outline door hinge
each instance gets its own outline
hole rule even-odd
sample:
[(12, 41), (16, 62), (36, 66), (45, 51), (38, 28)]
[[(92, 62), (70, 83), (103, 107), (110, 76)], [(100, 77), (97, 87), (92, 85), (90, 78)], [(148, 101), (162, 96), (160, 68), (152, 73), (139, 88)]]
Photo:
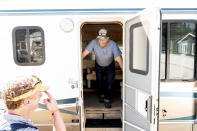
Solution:
[(159, 108), (157, 106), (156, 111), (156, 116), (159, 116)]
[(154, 105), (154, 119), (153, 123), (154, 125), (159, 116), (159, 109), (160, 108), (156, 107), (156, 105)]

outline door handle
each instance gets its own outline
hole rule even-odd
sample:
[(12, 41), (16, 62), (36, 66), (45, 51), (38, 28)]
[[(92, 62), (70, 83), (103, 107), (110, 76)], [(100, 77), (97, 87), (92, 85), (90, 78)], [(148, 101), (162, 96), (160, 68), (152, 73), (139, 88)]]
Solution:
[(147, 119), (151, 124), (152, 120), (152, 96), (148, 96), (150, 97), (145, 101), (145, 110), (147, 113)]
[(162, 113), (163, 119), (167, 114), (167, 110), (166, 109), (162, 109)]
[(78, 88), (78, 81), (75, 81), (69, 80), (69, 83), (72, 89), (77, 88)]

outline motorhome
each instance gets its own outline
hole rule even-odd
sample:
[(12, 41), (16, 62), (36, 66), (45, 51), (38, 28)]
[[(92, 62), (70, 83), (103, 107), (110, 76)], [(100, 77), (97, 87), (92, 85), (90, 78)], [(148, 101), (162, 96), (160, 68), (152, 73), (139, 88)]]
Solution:
[[(1, 61), (0, 70), (0, 88), (1, 90), (5, 83), (15, 77), (27, 75), (35, 75), (41, 78), (43, 84), (50, 86), (49, 90), (57, 101), (62, 116), (64, 120), (67, 131), (157, 131), (168, 131), (172, 130), (177, 131), (197, 131), (196, 120), (196, 107), (197, 90), (196, 79), (197, 75), (196, 56), (197, 42), (196, 38), (197, 32), (197, 8), (165, 8), (161, 2), (159, 7), (150, 7), (146, 9), (145, 5), (140, 8), (136, 8), (135, 4), (130, 7), (123, 2), (119, 2), (115, 3), (109, 7), (111, 0), (97, 3), (90, 2), (90, 5), (84, 2), (76, 1), (60, 1), (55, 3), (50, 1), (49, 3), (39, 1), (39, 4), (34, 1), (23, 1), (23, 4), (15, 2), (6, 7), (10, 0), (0, 2), (0, 27), (1, 45), (0, 57)], [(113, 90), (113, 94), (112, 109), (105, 108), (103, 104), (98, 102), (97, 94), (98, 90), (96, 80), (96, 75), (94, 66), (95, 58), (94, 52), (82, 60), (81, 58), (82, 52), (90, 41), (97, 38), (99, 28), (105, 28), (109, 30), (111, 39), (117, 43), (122, 52), (123, 62), (123, 72), (116, 62), (115, 79)], [(31, 118), (36, 126), (42, 131), (53, 131), (53, 125), (49, 114), (41, 100), (38, 110), (32, 114)], [(2, 99), (0, 99), (0, 107), (2, 113), (5, 108)]]

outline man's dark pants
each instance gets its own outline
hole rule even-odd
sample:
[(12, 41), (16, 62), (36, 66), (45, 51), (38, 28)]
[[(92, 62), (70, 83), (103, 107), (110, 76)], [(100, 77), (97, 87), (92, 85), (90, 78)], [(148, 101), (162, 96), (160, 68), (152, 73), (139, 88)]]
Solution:
[[(103, 67), (97, 64), (96, 60), (95, 62), (96, 76), (97, 84), (98, 82), (99, 91), (99, 95), (103, 95), (106, 97), (104, 98), (111, 101), (112, 95), (112, 88), (114, 80), (115, 72), (115, 63), (113, 60), (112, 62), (109, 66)], [(106, 75), (106, 77), (107, 87), (104, 86), (104, 75)]]

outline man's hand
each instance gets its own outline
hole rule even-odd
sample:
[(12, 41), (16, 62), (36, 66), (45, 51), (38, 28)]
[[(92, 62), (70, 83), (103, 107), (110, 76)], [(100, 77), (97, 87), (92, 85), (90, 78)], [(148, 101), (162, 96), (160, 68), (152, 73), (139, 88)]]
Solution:
[(55, 129), (57, 131), (66, 131), (66, 129), (64, 123), (64, 122), (58, 109), (58, 106), (56, 101), (49, 92), (45, 91), (45, 94), (49, 97), (46, 99), (44, 99), (44, 102), (49, 111), (51, 111), (54, 119), (54, 123)]
[(82, 53), (82, 59), (84, 59), (89, 53), (89, 52), (86, 48)]
[(122, 71), (123, 71), (123, 63), (122, 56), (119, 56), (114, 59), (118, 62), (118, 63)]
[(49, 92), (45, 91), (45, 94), (49, 97), (46, 99), (44, 99), (44, 102), (49, 111), (52, 111), (50, 112), (54, 113), (58, 111), (58, 106), (56, 101)]

